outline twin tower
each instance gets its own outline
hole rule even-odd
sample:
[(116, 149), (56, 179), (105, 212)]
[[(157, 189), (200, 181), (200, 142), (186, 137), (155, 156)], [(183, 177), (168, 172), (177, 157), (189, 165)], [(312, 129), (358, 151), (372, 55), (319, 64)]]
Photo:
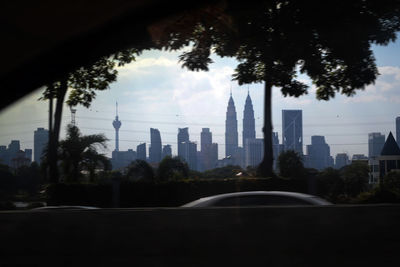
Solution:
[[(239, 145), (238, 142), (238, 135), (237, 118), (236, 111), (231, 92), (227, 109), (226, 115), (225, 130), (225, 155), (226, 157), (235, 155), (238, 150)], [(242, 145), (244, 148), (247, 139), (256, 139), (255, 125), (255, 121), (254, 112), (252, 101), (248, 92), (245, 104), (243, 118), (243, 124)]]

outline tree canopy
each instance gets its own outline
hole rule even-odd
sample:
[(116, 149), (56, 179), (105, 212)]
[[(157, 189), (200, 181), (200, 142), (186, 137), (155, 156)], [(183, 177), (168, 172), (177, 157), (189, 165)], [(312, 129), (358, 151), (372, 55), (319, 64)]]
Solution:
[(250, 1), (222, 1), (197, 12), (165, 21), (164, 34), (160, 34), (160, 45), (173, 50), (191, 44), (191, 49), (181, 55), (182, 66), (195, 71), (208, 70), (208, 66), (212, 61), (210, 56), (213, 52), (222, 57), (234, 57), (239, 61), (232, 78), (240, 84), (264, 83), (265, 89), (264, 120), (264, 159), (261, 165), (261, 172), (263, 176), (272, 174), (272, 149), (271, 92), (273, 87), (279, 87), (284, 96), (299, 96), (307, 93), (309, 86), (297, 79), (298, 73), (308, 74), (317, 89), (316, 98), (322, 100), (330, 100), (337, 92), (351, 97), (357, 91), (374, 82), (379, 74), (371, 48), (372, 44), (385, 45), (396, 39), (396, 32), (400, 30), (400, 2), (392, 0), (382, 2), (358, 0), (348, 1), (299, 1), (265, 0), (256, 2)]

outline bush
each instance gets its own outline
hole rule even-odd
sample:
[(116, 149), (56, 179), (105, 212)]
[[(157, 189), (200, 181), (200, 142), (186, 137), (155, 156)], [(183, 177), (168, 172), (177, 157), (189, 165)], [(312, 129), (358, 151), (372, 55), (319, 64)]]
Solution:
[(360, 193), (354, 201), (354, 203), (360, 204), (364, 204), (385, 203), (400, 203), (400, 195), (398, 192), (378, 187), (368, 192), (366, 192)]

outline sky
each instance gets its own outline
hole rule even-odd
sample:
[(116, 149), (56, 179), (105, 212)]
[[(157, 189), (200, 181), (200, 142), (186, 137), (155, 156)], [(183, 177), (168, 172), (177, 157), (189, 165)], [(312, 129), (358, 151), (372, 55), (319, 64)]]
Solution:
[[(208, 72), (193, 72), (182, 68), (177, 59), (181, 52), (152, 51), (145, 51), (136, 61), (117, 69), (119, 73), (117, 82), (111, 84), (109, 90), (97, 91), (97, 96), (89, 109), (78, 105), (76, 115), (76, 124), (84, 135), (104, 133), (109, 140), (107, 150), (101, 151), (111, 157), (111, 153), (115, 148), (115, 131), (112, 124), (116, 114), (116, 102), (118, 102), (118, 114), (122, 125), (120, 129), (120, 150), (135, 149), (137, 145), (144, 142), (150, 144), (150, 128), (156, 128), (160, 130), (163, 145), (171, 144), (173, 156), (177, 154), (177, 138), (178, 128), (189, 127), (190, 140), (197, 142), (199, 151), (200, 145), (200, 133), (202, 128), (209, 128), (213, 135), (213, 141), (219, 144), (219, 159), (224, 157), (225, 114), (231, 89), (236, 109), (238, 121), (239, 143), (241, 147), (243, 110), (248, 90), (253, 102), (256, 125), (256, 136), (262, 139), (263, 111), (263, 84), (255, 84), (239, 86), (236, 81), (232, 81), (232, 74), (237, 64), (234, 59), (215, 56)], [(282, 96), (279, 88), (273, 88), (272, 94), (273, 126), (282, 143), (282, 109), (301, 109), (303, 113), (303, 149), (306, 154), (306, 145), (311, 144), (311, 135), (323, 135), (331, 150), (331, 154), (334, 158), (337, 153), (360, 154), (368, 155), (368, 133), (380, 132), (387, 137), (391, 130), (395, 137), (395, 118), (400, 115), (400, 40), (387, 46), (374, 46), (373, 48), (380, 75), (374, 84), (368, 86), (353, 97), (338, 95), (329, 101), (318, 101), (315, 96), (315, 89), (307, 75), (298, 78), (310, 85), (309, 93), (298, 98)], [(48, 128), (48, 102), (38, 101), (44, 89), (39, 89), (0, 111), (0, 145), (8, 145), (13, 140), (20, 140), (22, 149), (33, 148), (33, 132), (39, 127)], [(65, 138), (66, 125), (72, 120), (69, 108), (64, 106), (63, 121), (61, 132), (61, 139)]]

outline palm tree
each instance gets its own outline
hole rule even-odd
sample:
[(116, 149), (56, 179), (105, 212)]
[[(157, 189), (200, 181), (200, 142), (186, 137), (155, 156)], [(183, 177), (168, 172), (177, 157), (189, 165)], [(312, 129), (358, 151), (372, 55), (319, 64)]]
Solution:
[(106, 148), (106, 141), (109, 141), (103, 134), (85, 135), (85, 136), (80, 133), (79, 128), (73, 125), (67, 125), (67, 136), (65, 140), (60, 141), (59, 150), (60, 167), (65, 178), (65, 181), (72, 182), (78, 182), (82, 176), (82, 171), (88, 171), (90, 181), (93, 182), (95, 174), (95, 170), (100, 167), (105, 170), (109, 170), (111, 166), (109, 159), (103, 154), (97, 152), (97, 148)]

